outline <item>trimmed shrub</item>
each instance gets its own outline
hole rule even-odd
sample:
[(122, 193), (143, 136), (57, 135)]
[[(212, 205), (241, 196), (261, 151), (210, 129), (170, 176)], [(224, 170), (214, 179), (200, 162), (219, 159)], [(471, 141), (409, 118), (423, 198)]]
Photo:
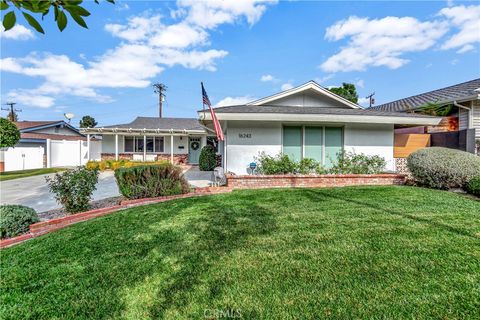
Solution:
[(98, 170), (94, 169), (88, 169), (84, 167), (78, 167), (78, 168), (55, 174), (55, 177), (45, 177), (50, 190), (55, 196), (55, 198), (64, 208), (67, 212), (72, 213), (86, 211), (89, 207), (89, 201), (94, 190), (96, 190), (96, 184), (98, 180)]
[(453, 149), (434, 147), (417, 150), (408, 156), (407, 161), (407, 165), (414, 178), (419, 184), (427, 187), (441, 189), (458, 188), (462, 188), (466, 186), (467, 182), (476, 176), (480, 176), (480, 157), (473, 154)]
[(40, 221), (37, 214), (34, 209), (25, 206), (17, 205), (0, 205), (0, 238), (8, 238), (23, 234), (29, 232), (29, 226), (32, 224)]
[(258, 171), (263, 174), (267, 175), (284, 174), (291, 174), (296, 172), (297, 167), (297, 163), (293, 160), (286, 154), (279, 154), (274, 157), (266, 154), (265, 153), (261, 153), (258, 158), (255, 159), (258, 161)]
[(307, 158), (303, 158), (298, 164), (297, 169), (298, 173), (303, 174), (310, 174), (315, 173), (319, 174), (324, 173), (325, 170), (322, 168), (321, 164), (314, 160), (315, 159)]
[(214, 147), (210, 145), (207, 145), (202, 148), (199, 158), (199, 169), (202, 171), (211, 171), (215, 168), (217, 163), (216, 159), (216, 155)]
[(190, 189), (189, 185), (182, 173), (182, 169), (169, 163), (157, 165), (147, 165), (128, 168), (120, 168), (115, 171), (115, 176), (119, 189), (123, 196), (129, 199), (134, 199), (173, 195), (187, 193)]
[(386, 163), (385, 159), (377, 155), (370, 156), (361, 153), (357, 154), (353, 152), (341, 152), (337, 154), (337, 161), (329, 171), (330, 173), (337, 174), (376, 174), (381, 173), (385, 171)]
[(168, 163), (170, 162), (166, 160), (152, 161), (150, 162), (134, 161), (122, 159), (116, 160), (109, 159), (111, 160), (92, 161), (86, 162), (88, 163), (84, 166), (88, 169), (97, 169), (101, 171), (110, 170), (115, 170), (119, 168), (126, 167), (160, 164)]
[(466, 189), (468, 193), (478, 196), (480, 196), (480, 176), (476, 176), (469, 181), (466, 186)]

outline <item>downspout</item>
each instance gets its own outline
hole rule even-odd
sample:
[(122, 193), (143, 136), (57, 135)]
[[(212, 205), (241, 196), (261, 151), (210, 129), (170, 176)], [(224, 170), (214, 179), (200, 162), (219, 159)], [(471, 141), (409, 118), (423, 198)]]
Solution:
[(473, 108), (470, 108), (457, 103), (454, 99), (453, 104), (453, 105), (459, 108), (463, 109), (468, 110), (468, 118), (467, 129), (469, 129), (473, 127)]

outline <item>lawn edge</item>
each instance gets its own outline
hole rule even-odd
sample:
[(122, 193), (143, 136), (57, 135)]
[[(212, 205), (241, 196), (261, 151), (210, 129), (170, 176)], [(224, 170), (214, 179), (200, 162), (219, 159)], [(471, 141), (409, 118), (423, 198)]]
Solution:
[(193, 191), (189, 193), (176, 195), (151, 198), (147, 198), (130, 200), (123, 200), (119, 205), (103, 208), (91, 210), (63, 217), (40, 222), (30, 225), (29, 229), (29, 233), (14, 237), (0, 240), (0, 250), (6, 248), (16, 245), (40, 236), (69, 226), (78, 223), (113, 213), (133, 207), (157, 203), (165, 202), (178, 199), (205, 196), (216, 194), (229, 193), (233, 191), (233, 188), (225, 187), (208, 187), (204, 188), (197, 188)]

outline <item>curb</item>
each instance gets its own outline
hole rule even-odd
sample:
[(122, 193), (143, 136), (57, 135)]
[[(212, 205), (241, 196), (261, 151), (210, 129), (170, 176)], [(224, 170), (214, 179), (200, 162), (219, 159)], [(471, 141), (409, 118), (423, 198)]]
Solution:
[(63, 217), (40, 222), (30, 225), (30, 232), (16, 237), (0, 240), (0, 249), (4, 249), (42, 235), (64, 228), (71, 225), (98, 217), (117, 212), (128, 208), (157, 203), (165, 202), (178, 199), (205, 196), (232, 192), (233, 188), (223, 187), (208, 187), (204, 188), (197, 188), (192, 192), (184, 194), (151, 198), (147, 198), (121, 201), (120, 205), (92, 210)]

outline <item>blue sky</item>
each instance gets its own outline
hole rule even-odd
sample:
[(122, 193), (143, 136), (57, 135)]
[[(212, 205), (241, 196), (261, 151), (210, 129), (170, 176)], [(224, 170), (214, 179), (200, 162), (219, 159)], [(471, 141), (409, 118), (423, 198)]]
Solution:
[(1, 33), (1, 102), (14, 101), (24, 111), (19, 114), (21, 120), (49, 120), (62, 119), (65, 112), (75, 113), (74, 126), (83, 115), (92, 115), (102, 125), (130, 122), (136, 116), (154, 116), (158, 115), (157, 98), (150, 83), (160, 81), (168, 86), (164, 115), (170, 117), (196, 117), (195, 111), (201, 108), (200, 80), (204, 82), (212, 103), (218, 105), (235, 104), (262, 97), (313, 79), (325, 86), (335, 86), (345, 82), (355, 83), (361, 98), (375, 91), (377, 104), (476, 78), (480, 75), (480, 7), (477, 2), (443, 1), (393, 2), (349, 1), (203, 1), (181, 0), (176, 2), (158, 1), (119, 1), (114, 5), (103, 2), (99, 5), (89, 2), (84, 4), (93, 14), (86, 19), (90, 29), (83, 29), (71, 21), (64, 32), (59, 32), (48, 15), (44, 22), (46, 36), (30, 30), (24, 20), (19, 19), (17, 28)]

